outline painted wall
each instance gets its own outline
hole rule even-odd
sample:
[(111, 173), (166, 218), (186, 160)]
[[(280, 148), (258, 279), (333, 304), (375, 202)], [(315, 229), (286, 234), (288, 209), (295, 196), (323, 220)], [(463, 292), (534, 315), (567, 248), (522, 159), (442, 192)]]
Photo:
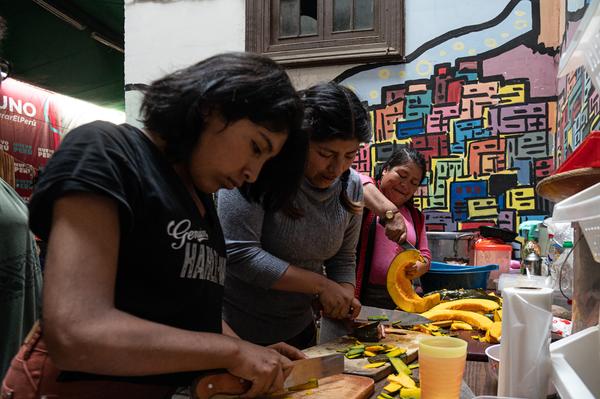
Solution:
[(125, 97), (127, 121), (136, 124), (141, 96), (135, 88), (135, 84), (146, 84), (174, 70), (190, 65), (215, 54), (227, 51), (245, 51), (245, 0), (184, 0), (174, 1), (152, 0), (125, 0), (125, 78), (126, 90)]
[[(405, 44), (408, 62), (401, 64), (368, 64), (289, 70), (298, 89), (333, 78), (352, 88), (369, 106), (373, 118), (374, 142), (362, 151), (355, 164), (356, 168), (365, 173), (373, 173), (397, 145), (406, 144), (416, 147), (426, 155), (429, 170), (425, 181), (418, 191), (417, 203), (425, 209), (429, 229), (454, 231), (495, 222), (512, 229), (525, 220), (542, 218), (550, 213), (550, 204), (534, 195), (536, 182), (553, 171), (563, 153), (560, 149), (564, 141), (577, 142), (582, 120), (557, 125), (557, 118), (567, 110), (567, 116), (574, 115), (578, 102), (567, 99), (577, 97), (577, 85), (562, 83), (556, 80), (558, 53), (567, 21), (585, 4), (583, 0), (526, 0), (459, 0), (405, 0)], [(244, 49), (244, 0), (167, 1), (126, 0), (126, 66), (126, 100), (128, 120), (135, 121), (140, 97), (134, 85), (148, 82), (165, 73), (219, 52)], [(581, 93), (586, 93), (586, 80), (581, 76)], [(585, 94), (581, 94), (579, 104), (586, 105)]]
[(426, 180), (417, 192), (416, 201), (425, 211), (428, 230), (455, 231), (494, 223), (512, 229), (525, 220), (544, 218), (550, 211), (548, 202), (536, 196), (534, 190), (536, 183), (554, 169), (554, 143), (556, 134), (557, 100), (556, 73), (561, 24), (565, 4), (558, 0), (543, 0), (543, 8), (538, 0), (520, 0), (487, 2), (473, 1), (449, 2), (445, 0), (407, 1), (407, 62), (402, 64), (365, 65), (349, 69), (336, 78), (351, 88), (368, 104), (372, 114), (374, 131), (374, 142), (362, 151), (355, 164), (358, 171), (373, 174), (397, 145), (406, 144), (419, 150), (427, 159), (428, 172)]

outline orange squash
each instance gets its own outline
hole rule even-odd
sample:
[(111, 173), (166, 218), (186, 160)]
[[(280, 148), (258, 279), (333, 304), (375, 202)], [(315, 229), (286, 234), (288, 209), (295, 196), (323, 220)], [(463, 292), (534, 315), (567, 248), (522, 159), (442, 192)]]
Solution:
[(497, 321), (492, 324), (492, 325), (487, 331), (485, 337), (487, 341), (487, 342), (494, 343), (499, 343), (501, 338), (502, 323), (501, 321)]
[(441, 310), (431, 309), (421, 315), (433, 321), (442, 320), (452, 320), (465, 322), (481, 330), (487, 331), (492, 327), (493, 323), (490, 319), (485, 316), (475, 312), (462, 310), (441, 309)]
[(413, 250), (404, 250), (395, 257), (388, 270), (387, 277), (387, 289), (394, 303), (403, 311), (421, 313), (440, 303), (440, 297), (439, 293), (421, 297), (415, 293), (410, 279), (406, 277), (405, 269), (409, 266), (413, 265), (418, 261), (424, 261), (419, 251)]

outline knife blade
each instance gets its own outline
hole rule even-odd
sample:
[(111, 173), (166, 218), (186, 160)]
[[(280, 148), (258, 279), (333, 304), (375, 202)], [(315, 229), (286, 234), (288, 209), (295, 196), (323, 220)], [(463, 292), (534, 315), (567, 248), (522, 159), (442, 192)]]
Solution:
[[(306, 383), (313, 379), (318, 379), (337, 374), (343, 373), (344, 369), (344, 356), (341, 354), (334, 354), (324, 356), (306, 359), (297, 360), (292, 362), (293, 368), (290, 374), (283, 383), (285, 389)], [(208, 399), (216, 395), (240, 395), (248, 391), (252, 383), (228, 373), (219, 373), (200, 376), (194, 383), (191, 390), (195, 399)]]
[(337, 374), (343, 373), (344, 369), (344, 358), (343, 354), (332, 354), (329, 355), (313, 358), (298, 360), (293, 362), (294, 366), (292, 371), (284, 382), (284, 387), (285, 389), (306, 383), (312, 379), (318, 379)]
[(396, 324), (404, 326), (412, 326), (431, 322), (431, 320), (418, 314), (395, 310), (384, 309), (363, 305), (357, 319), (361, 321), (367, 321), (371, 318), (386, 317), (390, 321), (380, 320), (385, 324)]
[(415, 250), (419, 252), (420, 252), (417, 248), (407, 241), (405, 240), (400, 246), (405, 250)]

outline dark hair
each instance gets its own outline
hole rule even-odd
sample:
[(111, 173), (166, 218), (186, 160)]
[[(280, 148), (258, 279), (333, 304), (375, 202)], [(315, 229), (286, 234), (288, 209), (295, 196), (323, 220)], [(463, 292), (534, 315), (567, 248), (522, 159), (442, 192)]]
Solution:
[(0, 17), (0, 41), (2, 41), (4, 37), (6, 30), (6, 24), (5, 20), (1, 15)]
[[(299, 93), (304, 104), (304, 118), (302, 124), (302, 128), (307, 134), (311, 141), (322, 142), (339, 139), (344, 140), (351, 140), (355, 139), (366, 144), (371, 140), (371, 127), (368, 112), (355, 94), (349, 89), (334, 82), (329, 82), (315, 85)], [(340, 202), (347, 211), (356, 214), (360, 213), (363, 205), (355, 203), (347, 197), (347, 188), (350, 171), (349, 169), (341, 175), (342, 187), (340, 195)]]
[(376, 180), (380, 180), (383, 172), (391, 169), (396, 166), (403, 165), (410, 163), (413, 163), (420, 168), (422, 175), (421, 181), (425, 178), (426, 172), (426, 162), (424, 156), (416, 150), (406, 145), (402, 145), (394, 150), (390, 157), (385, 162), (379, 170), (376, 176)]
[(165, 141), (165, 153), (171, 162), (186, 162), (203, 131), (207, 115), (216, 112), (228, 124), (245, 118), (274, 132), (285, 131), (288, 137), (281, 152), (265, 164), (256, 182), (244, 185), (241, 190), (249, 200), (261, 201), (266, 209), (278, 209), (286, 205), (294, 195), (301, 179), (306, 158), (307, 139), (299, 128), (302, 116), (303, 106), (288, 76), (282, 68), (269, 58), (249, 53), (226, 53), (211, 57), (189, 67), (184, 68), (155, 81), (145, 89), (145, 95), (141, 106), (142, 120), (146, 128), (155, 133)]
[[(392, 154), (377, 172), (376, 175), (376, 179), (379, 183), (382, 177), (383, 171), (388, 171), (396, 166), (403, 165), (410, 163), (414, 163), (421, 170), (422, 174), (421, 183), (426, 176), (426, 162), (424, 156), (416, 150), (406, 145), (402, 145), (394, 150)], [(414, 207), (412, 196), (405, 205)]]

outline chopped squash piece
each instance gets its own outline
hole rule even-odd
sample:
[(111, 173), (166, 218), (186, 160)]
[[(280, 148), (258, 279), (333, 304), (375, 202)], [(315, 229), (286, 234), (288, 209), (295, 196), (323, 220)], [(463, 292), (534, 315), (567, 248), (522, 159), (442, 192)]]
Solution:
[(500, 321), (496, 321), (498, 322), (494, 322), (490, 328), (486, 333), (486, 337), (488, 342), (492, 343), (496, 343), (500, 342), (501, 336), (502, 322)]
[(402, 373), (407, 375), (411, 375), (412, 374), (411, 370), (401, 359), (396, 357), (392, 357), (391, 359), (390, 357), (390, 362), (398, 374)]
[(417, 325), (413, 327), (414, 332), (415, 331), (418, 331), (426, 334), (430, 334), (430, 330), (423, 325)]
[(493, 321), (495, 322), (502, 321), (502, 309), (498, 309), (494, 311), (493, 316)]
[(387, 356), (391, 358), (399, 356), (406, 353), (407, 350), (404, 348), (398, 348), (394, 350), (387, 353)]
[(416, 388), (402, 388), (400, 392), (400, 398), (403, 399), (420, 399), (421, 397), (421, 392), (420, 388), (414, 387)]
[(465, 330), (469, 331), (473, 330), (472, 326), (469, 324), (464, 322), (458, 321), (454, 321), (450, 327), (451, 330)]
[(399, 384), (405, 387), (411, 388), (416, 387), (416, 384), (414, 380), (406, 374), (401, 373), (399, 374), (392, 374), (387, 377), (387, 378), (390, 382)]
[(363, 368), (368, 369), (378, 368), (381, 367), (387, 363), (388, 362), (376, 362), (374, 363), (370, 363), (364, 366), (363, 367)]
[(318, 388), (319, 384), (317, 378), (311, 378), (305, 383), (301, 384), (291, 387), (288, 388), (288, 391), (299, 391), (314, 388)]
[(365, 348), (365, 350), (371, 352), (376, 353), (384, 350), (386, 349), (382, 346), (380, 345), (377, 345), (373, 346), (369, 346)]
[(376, 354), (370, 351), (366, 350), (363, 352), (364, 356), (368, 357), (372, 357), (376, 355)]
[(393, 393), (399, 391), (402, 386), (403, 385), (396, 383), (392, 382), (382, 388), (388, 392)]

